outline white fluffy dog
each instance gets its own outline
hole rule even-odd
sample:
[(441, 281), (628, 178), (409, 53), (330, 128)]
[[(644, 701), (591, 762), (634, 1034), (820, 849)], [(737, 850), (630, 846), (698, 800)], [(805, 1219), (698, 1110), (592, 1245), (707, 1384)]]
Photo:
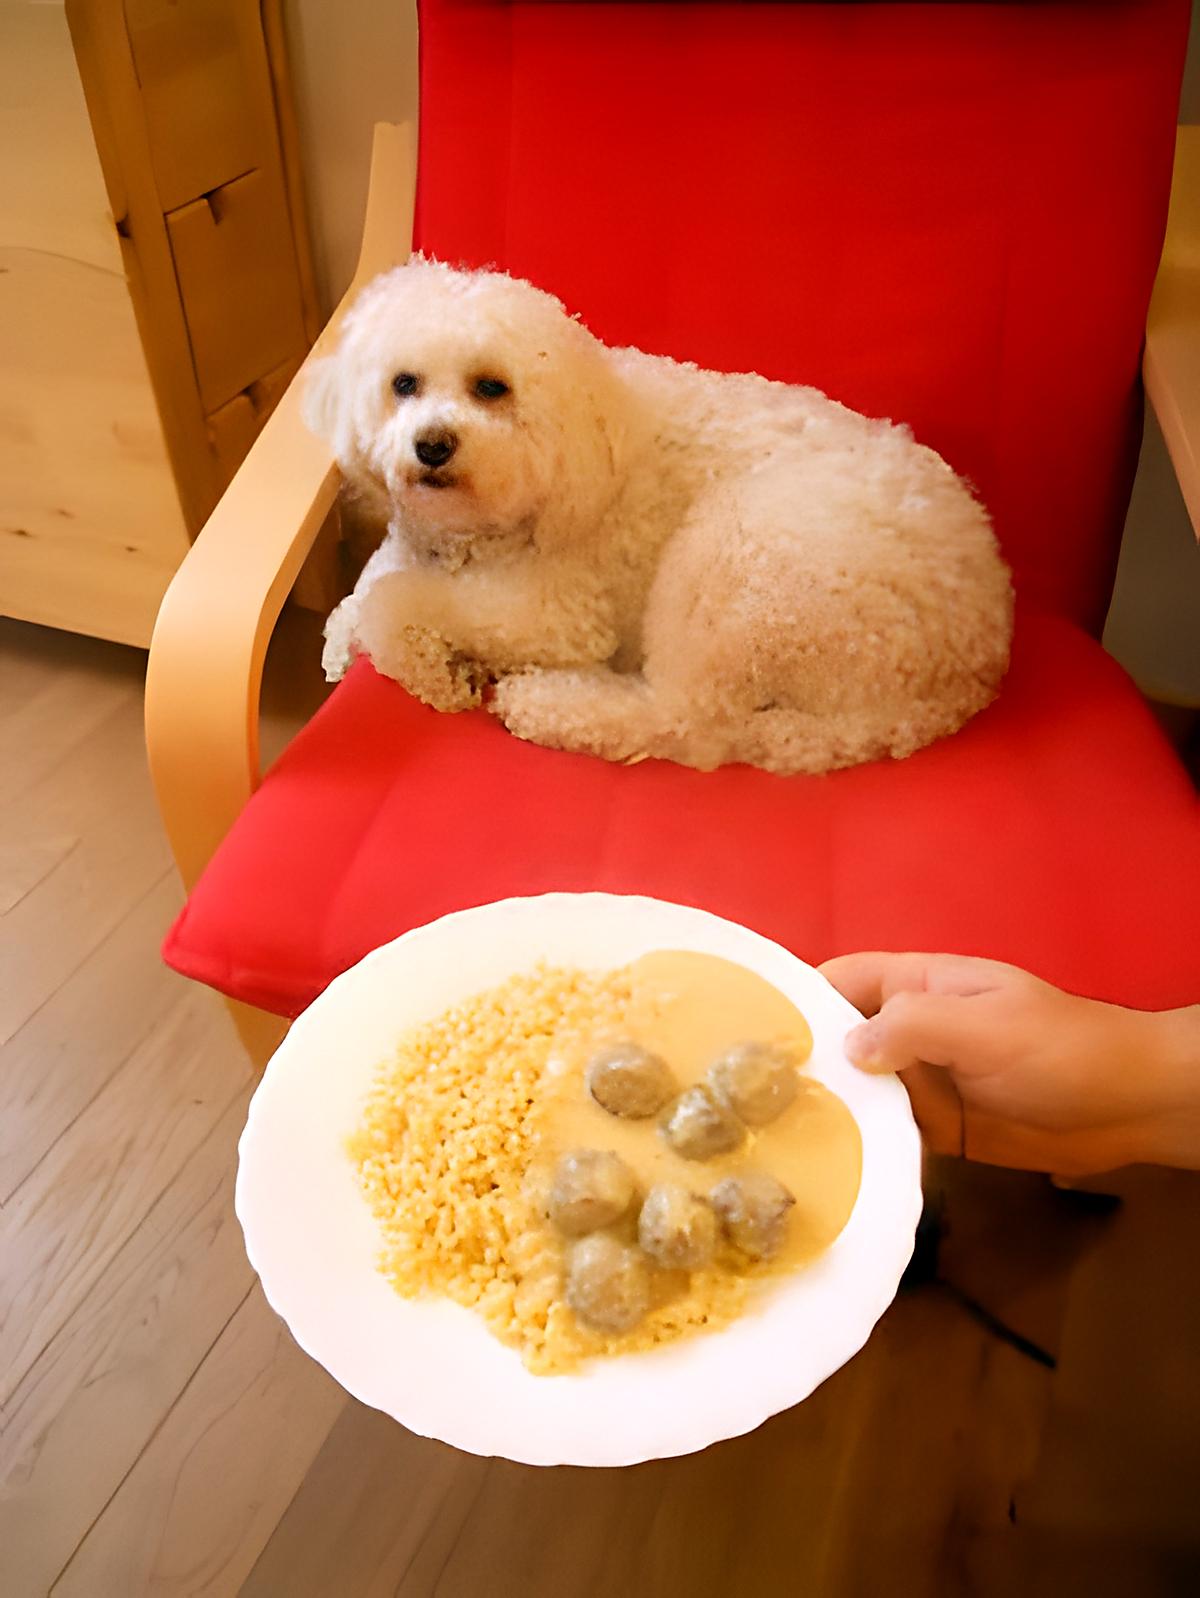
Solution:
[(348, 480), (377, 500), (388, 534), (327, 626), (326, 673), (337, 678), (359, 651), (428, 704), (455, 711), (485, 702), (521, 738), (617, 760), (662, 756), (701, 769), (745, 761), (779, 772), (818, 772), (912, 750), (953, 731), (991, 700), (1008, 662), (1012, 589), (983, 509), (947, 464), (898, 425), (864, 418), (809, 388), (718, 372), (600, 343), (550, 295), (496, 272), (460, 272), (420, 258), (369, 284), (348, 316), (335, 353), (314, 365), (306, 412), (310, 427), (329, 441)]

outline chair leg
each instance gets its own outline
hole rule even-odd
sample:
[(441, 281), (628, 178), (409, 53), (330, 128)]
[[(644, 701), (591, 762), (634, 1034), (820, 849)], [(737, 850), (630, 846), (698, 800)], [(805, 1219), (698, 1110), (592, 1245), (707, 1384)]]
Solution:
[(272, 1055), (287, 1033), (290, 1024), (286, 1019), (228, 998), (226, 1004), (240, 1039), (256, 1071), (261, 1075)]

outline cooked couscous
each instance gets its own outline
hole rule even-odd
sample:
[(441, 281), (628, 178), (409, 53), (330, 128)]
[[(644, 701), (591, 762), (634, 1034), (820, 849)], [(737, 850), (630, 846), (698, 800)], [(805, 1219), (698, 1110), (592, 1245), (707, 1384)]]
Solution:
[[(650, 957), (607, 974), (544, 967), (472, 997), (400, 1038), (395, 1057), (382, 1067), (349, 1150), (382, 1235), (380, 1267), (403, 1297), (440, 1294), (479, 1313), (495, 1335), (518, 1351), (534, 1374), (567, 1373), (591, 1355), (646, 1350), (693, 1331), (726, 1325), (744, 1309), (753, 1279), (766, 1269), (727, 1244), (690, 1273), (639, 1252), (637, 1210), (655, 1182), (681, 1179), (692, 1192), (734, 1172), (737, 1154), (710, 1160), (703, 1181), (659, 1133), (657, 1122), (605, 1111), (588, 1090), (587, 1062), (610, 1045), (637, 1037), (666, 1048), (683, 1084), (696, 1080), (696, 1063), (677, 1028), (654, 1028), (674, 1008), (693, 1023), (701, 990), (710, 994), (717, 965), (738, 973), (738, 983), (757, 982), (795, 1018), (788, 1026), (802, 1062), (811, 1043), (803, 1017), (752, 974), (718, 961), (684, 974)], [(586, 1252), (572, 1240), (572, 1226), (554, 1226), (553, 1182), (601, 1163), (566, 1151), (620, 1147), (639, 1179), (638, 1198), (604, 1236), (638, 1256), (639, 1317), (596, 1314), (591, 1329), (583, 1323), (594, 1295), (582, 1286), (578, 1269)], [(790, 1266), (826, 1247), (844, 1223), (858, 1188), (858, 1130), (839, 1101), (813, 1081), (801, 1081), (809, 1131), (782, 1142), (774, 1127), (747, 1139), (778, 1162), (791, 1155), (794, 1173), (828, 1191), (801, 1207)], [(632, 1320), (638, 1323), (618, 1334), (597, 1329)], [(662, 990), (663, 972), (673, 972), (674, 991)], [(707, 956), (674, 956), (694, 964)]]

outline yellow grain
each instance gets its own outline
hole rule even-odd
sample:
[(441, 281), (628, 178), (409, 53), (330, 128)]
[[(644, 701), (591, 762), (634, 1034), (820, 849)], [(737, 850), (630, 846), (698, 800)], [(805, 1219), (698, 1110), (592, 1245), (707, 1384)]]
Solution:
[(495, 1335), (519, 1351), (527, 1367), (537, 1374), (562, 1374), (594, 1354), (641, 1351), (703, 1328), (721, 1327), (736, 1316), (745, 1303), (746, 1283), (741, 1275), (717, 1268), (693, 1274), (685, 1290), (655, 1308), (632, 1333), (604, 1339), (580, 1327), (562, 1298), (561, 1257), (525, 1192), (525, 1179), (536, 1150), (536, 1087), (552, 1055), (621, 1034), (632, 995), (629, 971), (594, 974), (566, 968), (539, 968), (460, 1003), (400, 1039), (394, 1059), (381, 1070), (367, 1100), (363, 1120), (348, 1144), (365, 1195), (382, 1231), (380, 1268), (404, 1298), (438, 1293), (478, 1312)]

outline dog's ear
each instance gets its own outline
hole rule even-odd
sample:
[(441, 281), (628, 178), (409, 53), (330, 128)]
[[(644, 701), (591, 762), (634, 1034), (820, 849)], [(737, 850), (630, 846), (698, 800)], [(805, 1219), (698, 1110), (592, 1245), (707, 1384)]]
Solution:
[(309, 430), (328, 443), (334, 444), (339, 428), (340, 417), (339, 392), (339, 363), (335, 355), (328, 355), (308, 362), (301, 412), (303, 421)]

